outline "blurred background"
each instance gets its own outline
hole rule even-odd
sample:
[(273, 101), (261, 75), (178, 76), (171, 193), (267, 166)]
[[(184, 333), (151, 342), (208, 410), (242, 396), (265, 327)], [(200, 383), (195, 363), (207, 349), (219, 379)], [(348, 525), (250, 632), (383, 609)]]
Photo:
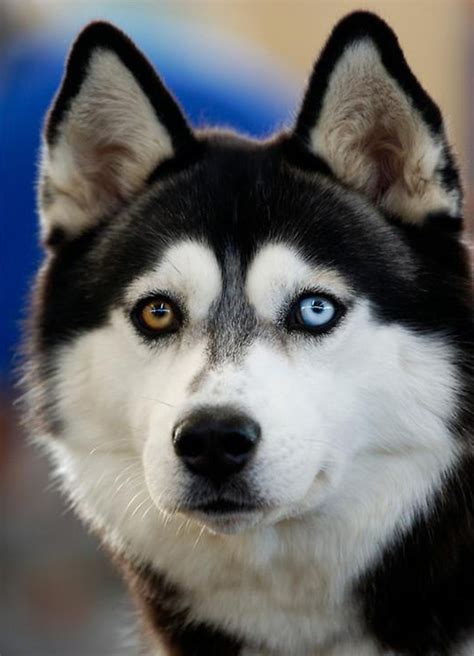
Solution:
[(35, 194), (40, 129), (45, 111), (61, 79), (64, 59), (74, 35), (92, 18), (110, 19), (128, 33), (153, 62), (196, 126), (216, 124), (234, 127), (258, 138), (292, 122), (313, 60), (335, 22), (347, 12), (361, 7), (377, 11), (396, 31), (413, 70), (444, 111), (454, 146), (461, 162), (468, 201), (468, 215), (473, 215), (474, 163), (474, 2), (463, 0), (406, 0), (216, 1), (107, 1), (0, 0), (0, 501), (0, 656), (117, 656), (130, 653), (126, 646), (133, 640), (133, 614), (120, 583), (93, 538), (88, 536), (49, 482), (46, 460), (26, 443), (13, 401), (17, 393), (14, 388), (21, 320), (28, 312), (28, 288), (42, 255), (37, 240)]

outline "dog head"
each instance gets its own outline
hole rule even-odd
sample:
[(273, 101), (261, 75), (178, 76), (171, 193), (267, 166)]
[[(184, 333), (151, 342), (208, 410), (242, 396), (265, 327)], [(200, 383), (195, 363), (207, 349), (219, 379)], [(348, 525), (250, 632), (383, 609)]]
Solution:
[(61, 476), (81, 514), (107, 534), (129, 543), (176, 512), (223, 533), (330, 509), (335, 502), (348, 506), (356, 499), (377, 497), (392, 480), (400, 496), (421, 500), (434, 477), (452, 462), (458, 447), (452, 435), (453, 412), (464, 385), (455, 346), (468, 320), (469, 291), (466, 259), (460, 240), (462, 192), (439, 110), (412, 75), (392, 31), (372, 14), (356, 13), (338, 24), (315, 66), (294, 128), (266, 142), (254, 142), (226, 132), (192, 132), (176, 103), (145, 58), (119, 30), (101, 22), (86, 27), (72, 48), (65, 76), (46, 123), (41, 168), (40, 201), (41, 230), (49, 254), (37, 282), (32, 339), (31, 394), (34, 419), (56, 459)]

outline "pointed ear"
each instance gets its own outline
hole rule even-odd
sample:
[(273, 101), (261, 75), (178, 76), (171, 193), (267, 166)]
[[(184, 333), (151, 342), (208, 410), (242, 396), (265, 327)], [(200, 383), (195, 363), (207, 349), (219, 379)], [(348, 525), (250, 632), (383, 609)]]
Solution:
[(44, 135), (40, 183), (40, 211), (43, 237), (50, 242), (75, 237), (101, 219), (115, 212), (145, 185), (149, 175), (160, 163), (194, 147), (196, 142), (177, 104), (161, 82), (151, 65), (123, 32), (108, 23), (96, 22), (87, 26), (77, 39), (71, 50), (62, 84), (47, 118)]
[(343, 19), (335, 28), (314, 68), (295, 129), (296, 138), (327, 163), (336, 177), (347, 186), (365, 194), (376, 204), (407, 222), (419, 223), (431, 213), (451, 216), (457, 228), (462, 210), (462, 193), (458, 173), (450, 152), (440, 111), (418, 82), (409, 68), (394, 33), (380, 18), (368, 12), (356, 12)]

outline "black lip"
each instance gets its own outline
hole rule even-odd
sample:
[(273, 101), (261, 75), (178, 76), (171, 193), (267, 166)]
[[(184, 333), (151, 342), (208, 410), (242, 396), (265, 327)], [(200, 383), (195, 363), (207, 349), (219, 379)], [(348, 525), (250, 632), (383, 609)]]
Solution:
[(187, 510), (209, 514), (232, 514), (250, 512), (258, 510), (258, 506), (254, 504), (237, 502), (230, 500), (223, 499), (221, 500), (217, 500), (210, 502), (196, 505), (189, 508)]

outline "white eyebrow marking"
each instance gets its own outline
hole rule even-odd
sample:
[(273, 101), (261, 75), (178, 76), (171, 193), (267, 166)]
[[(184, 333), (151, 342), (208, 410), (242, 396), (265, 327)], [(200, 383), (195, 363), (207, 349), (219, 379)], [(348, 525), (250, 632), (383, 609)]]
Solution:
[(264, 319), (274, 321), (283, 302), (287, 299), (288, 295), (294, 295), (309, 288), (313, 288), (333, 294), (342, 299), (349, 299), (351, 295), (351, 289), (339, 272), (328, 267), (309, 265), (293, 247), (277, 243), (272, 243), (266, 245), (257, 253), (248, 270), (246, 281), (246, 293), (250, 302), (256, 309), (259, 315)]
[(156, 268), (139, 277), (130, 286), (126, 296), (129, 303), (134, 303), (139, 298), (158, 290), (169, 291), (184, 299), (189, 316), (195, 320), (202, 320), (208, 315), (210, 306), (218, 297), (222, 290), (222, 274), (215, 255), (209, 246), (201, 242), (190, 240), (183, 240), (172, 246), (167, 250)]

